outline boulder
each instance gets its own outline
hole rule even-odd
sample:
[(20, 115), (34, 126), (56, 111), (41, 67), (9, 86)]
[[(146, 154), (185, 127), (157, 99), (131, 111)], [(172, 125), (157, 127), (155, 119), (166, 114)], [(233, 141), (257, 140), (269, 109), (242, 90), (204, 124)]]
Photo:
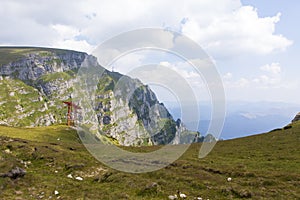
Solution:
[(24, 169), (17, 167), (16, 167), (12, 169), (8, 172), (4, 174), (1, 174), (0, 176), (3, 177), (8, 177), (12, 179), (17, 179), (17, 178), (25, 176), (26, 172)]

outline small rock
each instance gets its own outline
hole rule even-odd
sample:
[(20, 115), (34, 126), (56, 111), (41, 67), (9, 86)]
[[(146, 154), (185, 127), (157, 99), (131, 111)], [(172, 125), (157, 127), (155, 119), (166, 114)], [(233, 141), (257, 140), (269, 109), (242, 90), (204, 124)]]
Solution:
[(66, 170), (73, 169), (73, 170), (76, 169), (81, 169), (86, 166), (84, 165), (86, 164), (73, 164), (75, 165), (70, 164), (66, 164), (65, 166)]
[(169, 194), (168, 199), (173, 200), (178, 199), (177, 195), (176, 194), (174, 195), (170, 195)]
[(251, 198), (252, 196), (251, 192), (250, 192), (246, 190), (243, 190), (239, 192), (239, 196), (242, 198)]
[(11, 154), (11, 150), (10, 149), (6, 149), (4, 152), (8, 154)]
[(59, 195), (59, 193), (56, 189), (54, 192), (55, 195)]
[(72, 174), (68, 174), (67, 177), (73, 179), (73, 178)]
[(74, 179), (81, 181), (84, 179), (81, 177), (77, 177)]
[(156, 194), (160, 191), (160, 187), (156, 182), (152, 182), (152, 183), (147, 184), (145, 188), (144, 188), (139, 191), (139, 195), (152, 195)]
[(21, 191), (15, 191), (15, 194), (18, 195), (22, 195), (24, 193)]
[(179, 197), (182, 199), (186, 199), (187, 197), (187, 195), (183, 193), (179, 192)]

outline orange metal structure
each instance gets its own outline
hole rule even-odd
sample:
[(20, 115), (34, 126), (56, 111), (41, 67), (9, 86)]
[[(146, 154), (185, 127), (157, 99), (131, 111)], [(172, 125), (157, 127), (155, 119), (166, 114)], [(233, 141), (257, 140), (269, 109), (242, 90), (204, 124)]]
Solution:
[(78, 109), (82, 109), (77, 105), (75, 104), (71, 101), (67, 102), (69, 101), (64, 101), (62, 102), (68, 106), (67, 121), (67, 125), (69, 126), (74, 125), (74, 120), (72, 116), (72, 113), (74, 109), (74, 113), (76, 113)]

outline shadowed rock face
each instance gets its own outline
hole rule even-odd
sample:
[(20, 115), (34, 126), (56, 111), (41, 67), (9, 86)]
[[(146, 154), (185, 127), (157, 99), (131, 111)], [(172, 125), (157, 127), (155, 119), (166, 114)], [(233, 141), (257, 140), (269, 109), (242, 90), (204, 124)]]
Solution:
[[(1, 107), (0, 114), (0, 124), (12, 126), (47, 126), (66, 122), (66, 115), (67, 109), (61, 101), (72, 101), (71, 97), (75, 81), (76, 73), (81, 66), (90, 67), (100, 67), (96, 58), (85, 53), (72, 51), (40, 48), (0, 48), (0, 103)], [(95, 97), (91, 97), (94, 103), (93, 107), (98, 119), (97, 126), (99, 126), (103, 136), (112, 139), (121, 145), (143, 145), (164, 144), (171, 143), (175, 144), (182, 143), (191, 143), (196, 135), (189, 135), (190, 141), (180, 139), (189, 132), (183, 125), (180, 120), (176, 122), (166, 108), (157, 99), (155, 95), (148, 86), (142, 84), (139, 80), (128, 77), (115, 72), (111, 72), (105, 69), (99, 80), (98, 88), (93, 88), (96, 92)], [(125, 80), (121, 88), (114, 88), (121, 78)], [(124, 92), (127, 93), (133, 88), (132, 95), (128, 98), (124, 98)], [(83, 109), (77, 112), (78, 120), (86, 111)]]
[(300, 112), (299, 112), (292, 121), (293, 122), (300, 121)]

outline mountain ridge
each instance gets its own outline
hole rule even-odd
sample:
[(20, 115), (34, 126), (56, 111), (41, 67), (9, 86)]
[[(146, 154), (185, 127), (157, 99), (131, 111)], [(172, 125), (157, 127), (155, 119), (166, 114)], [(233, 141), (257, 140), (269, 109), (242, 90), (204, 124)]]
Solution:
[[(96, 57), (83, 52), (72, 51), (59, 49), (27, 47), (0, 47), (0, 74), (1, 94), (6, 94), (0, 96), (0, 103), (2, 107), (0, 111), (0, 124), (15, 126), (47, 126), (55, 124), (60, 124), (66, 121), (66, 108), (62, 102), (65, 101), (72, 101), (73, 87), (76, 81), (76, 76), (79, 69), (84, 65), (89, 68), (92, 67), (97, 67), (103, 70), (97, 86), (93, 106), (96, 113), (101, 131), (105, 142), (111, 142), (126, 146), (133, 145), (142, 145), (190, 143), (194, 141), (203, 139), (199, 133), (188, 131), (181, 122), (177, 123), (163, 104), (158, 101), (155, 95), (148, 86), (142, 84), (139, 80), (131, 78), (115, 72), (111, 72), (105, 69), (98, 64)], [(114, 89), (120, 78), (125, 79), (124, 86), (126, 90), (134, 89), (132, 98), (128, 99), (117, 98), (119, 92)], [(142, 135), (137, 127), (142, 127), (144, 131)], [(162, 127), (157, 126), (163, 122)], [(83, 108), (83, 114), (86, 112)], [(119, 90), (121, 94), (123, 90)]]

